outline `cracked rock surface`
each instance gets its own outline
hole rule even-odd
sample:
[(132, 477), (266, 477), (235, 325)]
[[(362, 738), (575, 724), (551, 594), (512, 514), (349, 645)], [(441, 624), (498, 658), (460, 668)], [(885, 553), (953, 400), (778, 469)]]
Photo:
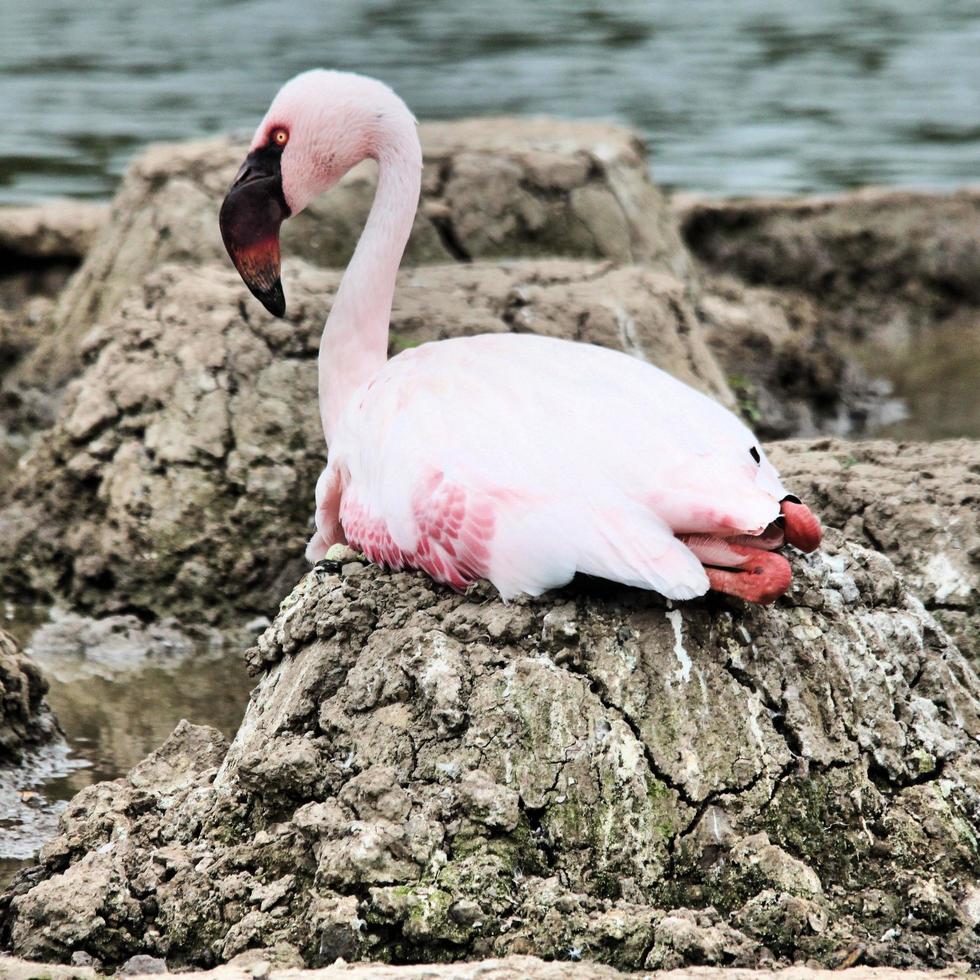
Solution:
[(528, 953), (561, 960), (583, 958), (627, 969), (813, 961), (830, 966), (859, 944), (869, 965), (938, 966), (980, 957), (977, 875), (979, 683), (965, 660), (884, 557), (830, 533), (820, 554), (794, 559), (796, 582), (787, 597), (766, 610), (712, 598), (669, 610), (653, 595), (585, 581), (546, 597), (503, 605), (480, 587), (460, 597), (413, 573), (391, 574), (353, 559), (305, 575), (247, 658), (259, 682), (232, 745), (212, 730), (182, 723), (165, 745), (123, 779), (90, 787), (74, 798), (36, 868), (23, 872), (2, 903), (2, 942), (19, 956), (64, 962), (84, 953), (110, 966), (142, 954), (180, 965), (212, 966), (252, 949), (276, 949), (314, 967), (342, 958), (430, 962)]
[[(87, 367), (65, 393), (56, 424), (12, 477), (8, 506), (0, 511), (0, 579), (9, 595), (65, 596), (70, 603), (99, 614), (133, 611), (213, 622), (269, 613), (305, 568), (303, 553), (313, 510), (313, 487), (327, 456), (316, 408), (316, 356), (324, 314), (340, 275), (295, 261), (284, 267), (291, 319), (280, 322), (243, 303), (237, 273), (221, 266), (169, 266), (150, 276), (107, 323), (89, 332), (82, 348)], [(474, 333), (526, 330), (589, 341), (644, 357), (725, 402), (733, 403), (724, 378), (684, 297), (684, 285), (670, 274), (643, 267), (552, 259), (407, 268), (401, 274), (392, 317), (391, 352), (429, 340)]]
[(949, 632), (965, 655), (980, 664), (980, 443), (973, 440), (951, 440), (931, 443), (879, 441), (856, 442), (826, 439), (778, 443), (766, 449), (789, 486), (804, 487), (809, 502), (825, 523), (842, 530), (849, 539), (884, 553), (898, 566), (911, 589)]

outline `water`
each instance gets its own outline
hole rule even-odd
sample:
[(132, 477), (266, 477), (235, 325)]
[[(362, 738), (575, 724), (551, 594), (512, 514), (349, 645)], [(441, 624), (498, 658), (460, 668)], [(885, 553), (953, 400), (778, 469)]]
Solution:
[(980, 148), (980, 5), (976, 0), (826, 0), (808, 5), (794, 0), (639, 0), (635, 2), (495, 0), (491, 3), (450, 0), (175, 0), (165, 3), (134, 0), (0, 0), (0, 92), (5, 115), (0, 131), (0, 201), (26, 201), (54, 195), (109, 197), (129, 157), (150, 141), (194, 138), (240, 127), (251, 131), (280, 82), (306, 67), (322, 65), (373, 73), (393, 84), (421, 117), (442, 118), (491, 113), (539, 113), (618, 120), (638, 127), (651, 143), (655, 175), (662, 183), (724, 194), (813, 192), (873, 183), (946, 187), (977, 181)]
[(30, 618), (21, 617), (3, 624), (27, 649), (51, 685), (47, 699), (66, 735), (68, 745), (49, 747), (31, 755), (24, 768), (0, 771), (0, 889), (20, 867), (31, 864), (38, 846), (57, 833), (57, 821), (67, 801), (86, 786), (123, 775), (162, 744), (181, 719), (214, 726), (231, 739), (237, 729), (254, 682), (246, 675), (241, 656), (247, 637), (191, 639), (172, 626), (142, 628), (132, 617), (117, 617), (99, 622), (60, 612)]

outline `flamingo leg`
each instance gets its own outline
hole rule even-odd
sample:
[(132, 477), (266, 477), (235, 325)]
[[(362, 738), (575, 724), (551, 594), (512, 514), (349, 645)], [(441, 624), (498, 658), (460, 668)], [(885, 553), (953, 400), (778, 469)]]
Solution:
[(712, 590), (730, 594), (751, 602), (765, 605), (770, 604), (787, 591), (792, 581), (792, 573), (789, 563), (783, 555), (757, 549), (745, 548), (746, 552), (753, 552), (748, 562), (735, 570), (706, 566), (705, 570)]
[(750, 602), (769, 604), (773, 602), (789, 588), (792, 578), (791, 568), (785, 557), (770, 550), (774, 542), (781, 539), (782, 530), (777, 527), (753, 539), (748, 535), (735, 538), (723, 538), (707, 535), (680, 535), (679, 537), (703, 564), (712, 590), (736, 596)]
[(780, 505), (781, 513), (784, 520), (785, 541), (806, 553), (814, 551), (819, 545), (822, 538), (822, 529), (819, 521), (809, 508), (794, 497), (790, 496), (784, 499)]

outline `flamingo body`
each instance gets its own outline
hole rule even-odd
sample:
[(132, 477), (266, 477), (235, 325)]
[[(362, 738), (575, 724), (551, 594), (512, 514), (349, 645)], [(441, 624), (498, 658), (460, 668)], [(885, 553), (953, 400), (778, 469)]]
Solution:
[(710, 581), (698, 556), (677, 535), (701, 535), (694, 544), (715, 560), (738, 564), (740, 558), (716, 539), (760, 535), (778, 516), (786, 492), (751, 432), (726, 409), (651, 364), (605, 348), (530, 335), (496, 334), (428, 343), (392, 358), (352, 396), (332, 439), (329, 464), (318, 482), (315, 517), (317, 529), (306, 554), (315, 562), (335, 543), (347, 542), (372, 560), (395, 568), (420, 567), (434, 578), (461, 589), (479, 577), (488, 578), (506, 599), (522, 592), (538, 594), (583, 572), (650, 589), (676, 600), (707, 592)]

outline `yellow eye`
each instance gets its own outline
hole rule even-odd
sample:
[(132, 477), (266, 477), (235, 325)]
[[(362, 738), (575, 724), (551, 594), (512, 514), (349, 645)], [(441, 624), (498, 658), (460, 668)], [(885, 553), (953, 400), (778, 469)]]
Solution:
[(271, 134), (271, 142), (278, 146), (283, 147), (288, 143), (289, 135), (286, 129), (280, 127), (273, 130)]

